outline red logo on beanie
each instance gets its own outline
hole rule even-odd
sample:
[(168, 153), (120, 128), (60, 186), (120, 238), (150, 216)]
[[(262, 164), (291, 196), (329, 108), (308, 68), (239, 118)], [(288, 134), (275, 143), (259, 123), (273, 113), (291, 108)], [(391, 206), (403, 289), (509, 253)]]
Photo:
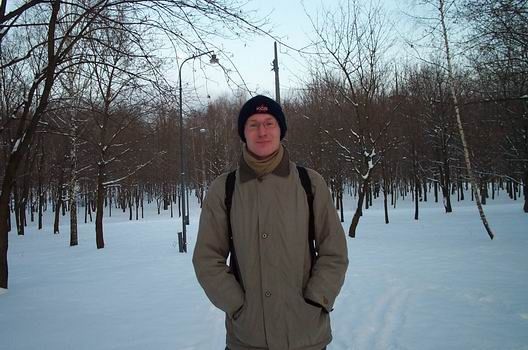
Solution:
[(256, 112), (261, 113), (266, 113), (268, 112), (268, 108), (267, 106), (263, 104), (264, 105), (257, 106), (256, 108)]

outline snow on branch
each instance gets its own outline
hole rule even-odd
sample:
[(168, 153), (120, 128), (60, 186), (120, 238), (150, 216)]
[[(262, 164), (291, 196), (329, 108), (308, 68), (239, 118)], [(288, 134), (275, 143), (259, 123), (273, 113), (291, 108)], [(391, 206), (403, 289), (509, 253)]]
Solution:
[(118, 184), (121, 182), (134, 175), (139, 171), (150, 164), (156, 159), (161, 156), (167, 153), (166, 151), (162, 151), (155, 157), (154, 157), (148, 161), (138, 166), (132, 171), (130, 172), (126, 175), (120, 178), (113, 180), (102, 183), (104, 187)]
[(19, 148), (21, 143), (23, 142), (26, 136), (26, 135), (25, 131), (21, 138), (18, 138), (15, 142), (15, 143), (11, 152), (12, 154), (18, 151)]

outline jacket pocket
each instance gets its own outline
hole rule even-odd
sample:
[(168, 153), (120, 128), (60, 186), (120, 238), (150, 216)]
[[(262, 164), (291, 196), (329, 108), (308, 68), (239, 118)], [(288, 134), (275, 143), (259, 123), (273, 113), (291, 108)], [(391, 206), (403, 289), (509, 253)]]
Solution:
[(236, 311), (235, 312), (232, 316), (232, 320), (236, 321), (244, 311), (246, 307), (246, 303), (244, 301), (244, 304)]
[(228, 333), (228, 338), (233, 337), (236, 343), (246, 347), (266, 347), (266, 342), (262, 320), (262, 312), (259, 313), (256, 305), (252, 304), (247, 298), (245, 302), (239, 311), (232, 318), (227, 320), (226, 324)]
[(242, 344), (247, 344), (250, 339), (250, 332), (249, 334), (250, 327), (246, 319), (247, 311), (247, 300), (240, 309), (236, 312), (231, 320), (231, 329), (233, 334), (239, 342), (244, 343)]
[(326, 340), (330, 337), (330, 326), (328, 314), (323, 312), (323, 308), (318, 306), (307, 303), (302, 296), (297, 295), (289, 300), (289, 311), (287, 314), (288, 336), (289, 343), (292, 348), (304, 347), (320, 343)]

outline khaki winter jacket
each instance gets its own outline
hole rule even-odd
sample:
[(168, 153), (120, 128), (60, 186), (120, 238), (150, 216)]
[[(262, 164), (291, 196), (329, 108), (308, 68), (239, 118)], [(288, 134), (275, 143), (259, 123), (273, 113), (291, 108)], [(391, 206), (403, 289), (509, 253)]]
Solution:
[[(237, 171), (231, 213), (231, 219), (234, 243), (244, 290), (237, 281), (225, 262), (229, 252), (225, 200), (225, 185), (227, 174), (222, 175), (211, 184), (203, 205), (193, 260), (194, 267), (198, 280), (212, 303), (226, 313), (227, 345), (232, 350), (259, 349), (282, 350), (288, 349), (321, 350), (332, 340), (329, 313), (342, 286), (348, 262), (345, 236), (326, 183), (317, 172), (308, 169), (314, 195), (315, 238), (319, 254), (310, 277), (311, 263), (308, 238), (309, 214), (306, 194), (300, 182), (297, 169), (286, 153), (277, 169), (258, 179), (252, 169), (242, 160)], [(306, 299), (321, 305), (323, 308), (307, 303)]]

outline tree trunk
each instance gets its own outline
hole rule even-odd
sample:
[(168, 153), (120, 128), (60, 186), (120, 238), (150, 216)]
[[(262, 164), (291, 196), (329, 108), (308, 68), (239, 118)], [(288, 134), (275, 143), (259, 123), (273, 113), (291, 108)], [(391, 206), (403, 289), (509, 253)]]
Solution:
[(59, 234), (59, 226), (60, 214), (61, 206), (63, 206), (63, 200), (62, 195), (63, 183), (64, 171), (60, 168), (60, 172), (57, 189), (57, 193), (54, 217), (54, 234)]
[[(8, 215), (7, 218), (7, 222), (8, 232), (12, 231), (11, 230), (11, 215)], [(8, 205), (8, 212), (11, 213), (11, 209)]]
[(468, 174), (474, 190), (477, 207), (480, 215), (481, 220), (490, 238), (493, 239), (494, 235), (489, 225), (483, 210), (474, 175), (472, 170), (470, 157), (469, 154), (469, 148), (467, 144), (460, 113), (453, 75), (453, 70), (452, 70), (448, 36), (445, 20), (445, 15), (444, 0), (439, 0), (440, 23), (442, 28), (442, 33), (444, 41), (444, 45), (447, 64), (448, 81), (451, 92), (451, 97), (453, 101), (458, 129), (462, 143), (464, 152), (464, 157)]
[(35, 210), (36, 212), (35, 206), (34, 193), (32, 188), (30, 191), (29, 199), (31, 204), (30, 205), (30, 219), (32, 223), (33, 223), (35, 219), (34, 216)]
[(444, 202), (446, 213), (452, 213), (451, 197), (450, 193), (449, 188), (451, 184), (450, 173), (451, 172), (448, 160), (446, 159), (444, 163), (444, 167), (445, 175), (444, 173), (445, 179), (445, 191), (444, 195), (445, 203)]
[(135, 206), (136, 220), (140, 219), (139, 218), (139, 198), (140, 200), (139, 193), (139, 184), (135, 189)]
[(19, 224), (20, 224), (18, 232), (19, 235), (24, 235), (25, 231), (26, 221), (26, 201), (22, 196), (21, 201), (18, 209), (19, 211)]
[(384, 188), (384, 211), (385, 223), (388, 224), (389, 222), (388, 209), (388, 205), (387, 192)]
[[(121, 190), (119, 191), (121, 200), (119, 202), (121, 206), (121, 208), (124, 214), (126, 212), (127, 206), (130, 202), (130, 194), (128, 189), (126, 190)], [(131, 211), (132, 209), (133, 208), (128, 209)], [(130, 220), (132, 220), (131, 218), (131, 214), (130, 216)]]
[(181, 191), (179, 191), (180, 194), (178, 196), (178, 214), (179, 216), (177, 217), (181, 217), (182, 216), (181, 203)]
[(17, 228), (17, 234), (19, 235), (23, 235), (24, 233), (23, 227), (21, 227), (20, 212), (20, 207), (19, 190), (18, 181), (15, 180), (13, 184), (13, 192), (14, 208), (15, 220), (15, 224)]
[(43, 176), (44, 168), (43, 170), (44, 158), (44, 149), (39, 139), (37, 150), (39, 152), (37, 160), (37, 198), (38, 206), (37, 204), (38, 220), (38, 229), (41, 230), (43, 226), (43, 221), (42, 223), (43, 215), (43, 204), (44, 200), (43, 185)]
[(169, 209), (170, 201), (170, 192), (167, 185), (165, 184), (164, 183), (163, 190), (163, 197), (162, 195), (163, 201), (163, 210), (165, 211)]
[(391, 193), (391, 199), (393, 196), (393, 208), (396, 209), (396, 205), (398, 198), (398, 192), (397, 188), (395, 188), (396, 186), (393, 181), (393, 183), (391, 185), (392, 188)]
[(74, 189), (70, 188), (70, 246), (74, 246), (78, 245), (78, 237), (77, 216), (77, 202), (76, 198), (75, 191)]
[(38, 198), (38, 230), (41, 230), (43, 227), (43, 204), (44, 196), (42, 192), (42, 188), (40, 184), (38, 190), (39, 191)]
[(373, 199), (373, 193), (372, 188), (369, 188), (368, 195), (369, 203), (369, 207), (372, 207)]
[(95, 202), (91, 197), (91, 195), (90, 194), (89, 203), (90, 203), (88, 209), (88, 213), (90, 221), (91, 222), (93, 222), (93, 218), (92, 213), (95, 211), (93, 210), (92, 209), (93, 206), (94, 208)]
[(412, 145), (413, 164), (412, 169), (413, 167), (414, 188), (414, 194), (415, 210), (414, 219), (418, 221), (419, 215), (419, 195), (420, 185), (418, 177), (418, 173), (417, 156), (414, 142)]
[(65, 216), (66, 215), (66, 211), (68, 204), (68, 202), (63, 200), (61, 207), (62, 216)]
[(449, 165), (447, 160), (445, 160), (443, 166), (439, 166), (440, 176), (440, 185), (442, 192), (443, 198), (443, 202), (446, 213), (448, 213), (452, 212), (451, 202), (450, 198), (449, 183), (450, 179), (449, 174)]
[(128, 198), (129, 214), (129, 219), (130, 221), (133, 220), (133, 216), (132, 199), (132, 195), (131, 190), (128, 194)]
[(10, 171), (6, 171), (6, 175), (2, 184), (2, 191), (0, 194), (0, 288), (8, 289), (8, 262), (7, 258), (8, 246), (9, 218), (10, 216), (9, 201), (13, 176), (8, 176)]
[(414, 197), (415, 201), (415, 212), (414, 219), (417, 220), (418, 220), (419, 216), (419, 197), (418, 193), (420, 186), (418, 179), (415, 176), (415, 193)]
[(349, 235), (352, 239), (356, 237), (356, 230), (359, 223), (359, 220), (362, 215), (362, 207), (366, 192), (368, 189), (369, 178), (368, 178), (363, 181), (362, 188), (363, 189), (359, 190), (358, 197), (358, 201), (357, 208), (353, 217), (351, 224), (349, 228)]
[(331, 190), (332, 200), (335, 201), (336, 210), (339, 210), (339, 195), (336, 190), (337, 186), (334, 186), (332, 183)]
[(96, 234), (96, 244), (98, 250), (104, 248), (103, 225), (104, 198), (105, 194), (104, 181), (105, 166), (102, 160), (99, 165), (99, 168), (97, 180), (97, 189), (96, 212), (96, 218), (95, 222)]
[(11, 191), (15, 182), (16, 172), (20, 162), (21, 156), (20, 148), (18, 151), (12, 152), (6, 163), (5, 173), (2, 184), (2, 189), (0, 193), (0, 288), (8, 289), (8, 261), (7, 257), (8, 249), (8, 233), (10, 229), (10, 209), (9, 204)]
[[(71, 169), (68, 194), (70, 207), (70, 246), (74, 246), (78, 245), (78, 238), (77, 215), (77, 196), (78, 192), (77, 169), (77, 139), (74, 137), (72, 140), (72, 145), (70, 153)], [(76, 135), (76, 128), (74, 125), (73, 130), (73, 134)]]
[(57, 194), (54, 216), (54, 234), (60, 234), (59, 229), (60, 213), (60, 209), (62, 202), (60, 190), (59, 190)]
[(388, 188), (387, 190), (388, 184), (388, 180), (386, 174), (385, 163), (383, 160), (382, 167), (382, 176), (383, 182), (382, 187), (383, 185), (382, 191), (383, 189), (384, 203), (384, 209), (385, 223), (387, 224), (389, 223), (388, 210)]
[(170, 217), (173, 218), (173, 204), (172, 197), (171, 195), (170, 210)]
[(524, 200), (524, 205), (523, 209), (525, 213), (528, 213), (528, 167), (524, 172), (523, 188)]
[(370, 185), (369, 187), (368, 185), (364, 194), (364, 198), (365, 208), (366, 210), (369, 209), (369, 198), (371, 191)]
[(87, 219), (89, 206), (88, 199), (88, 195), (85, 191), (84, 200), (85, 209), (84, 212), (84, 223), (87, 223)]
[[(5, 168), (0, 195), (0, 288), (8, 289), (8, 267), (7, 258), (8, 246), (9, 198), (18, 168), (24, 155), (28, 153), (32, 140), (32, 138), (37, 128), (38, 124), (48, 105), (50, 93), (54, 83), (57, 60), (53, 49), (49, 49), (44, 84), (38, 99), (38, 105), (35, 110), (31, 108), (37, 88), (39, 87), (40, 82), (36, 80), (29, 90), (24, 105), (23, 113), (20, 119), (22, 123), (29, 120), (27, 127), (20, 127), (15, 143), (8, 158)], [(57, 19), (61, 4), (60, 0), (52, 3), (52, 12), (50, 18), (47, 32), (48, 48), (55, 48), (55, 31)]]
[(200, 208), (202, 208), (203, 204), (203, 202), (205, 194), (205, 182), (203, 182), (201, 186), (199, 188), (200, 191), (199, 194)]
[(112, 198), (113, 194), (112, 187), (109, 187), (108, 194), (107, 193), (108, 199), (109, 217), (113, 216), (112, 215)]
[(339, 198), (340, 206), (340, 212), (341, 222), (344, 222), (344, 216), (343, 199), (343, 191), (341, 191), (340, 194)]
[(487, 182), (483, 179), (481, 179), (480, 190), (482, 205), (486, 205), (487, 197)]
[(492, 177), (491, 182), (492, 198), (493, 201), (495, 198), (495, 192), (496, 188), (495, 181)]

